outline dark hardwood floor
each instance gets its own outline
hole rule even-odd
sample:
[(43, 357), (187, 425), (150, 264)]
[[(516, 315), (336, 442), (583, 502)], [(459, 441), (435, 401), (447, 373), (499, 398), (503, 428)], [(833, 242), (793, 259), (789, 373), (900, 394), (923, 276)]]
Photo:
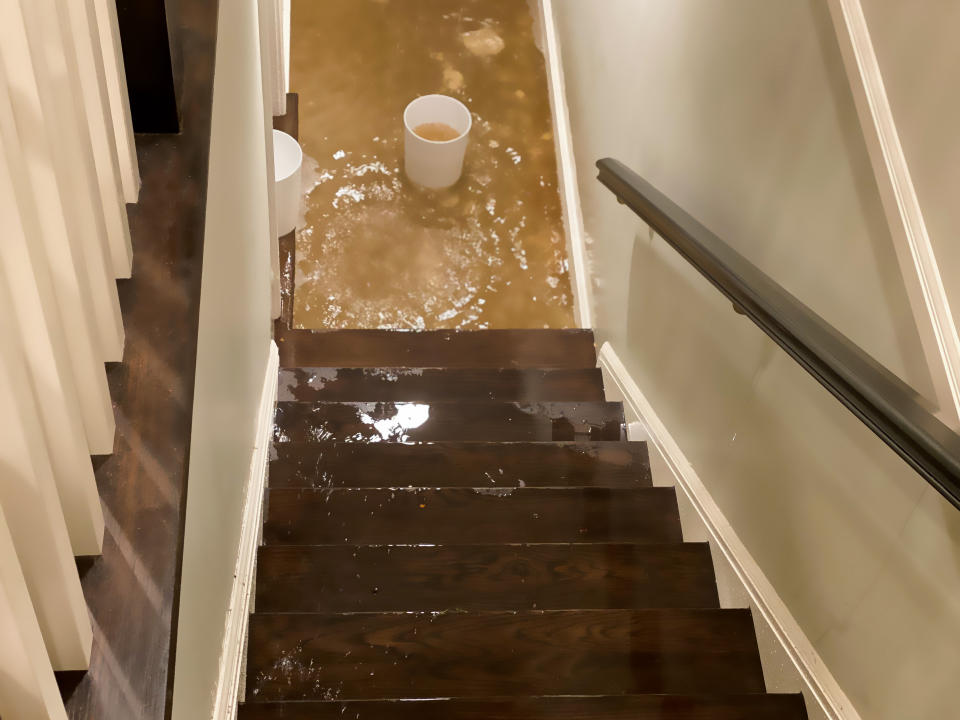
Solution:
[(193, 396), (217, 14), (217, 0), (183, 0), (172, 7), (168, 20), (175, 23), (185, 61), (181, 100), (182, 132), (176, 135), (138, 135), (136, 139), (142, 187), (137, 205), (128, 208), (134, 254), (132, 278), (118, 282), (126, 339), (123, 362), (107, 368), (117, 425), (113, 455), (95, 458), (96, 476), (106, 519), (106, 529), (102, 556), (80, 559), (83, 587), (95, 631), (89, 672), (58, 676), (69, 717), (74, 720), (132, 719), (162, 720), (167, 716), (172, 675)]

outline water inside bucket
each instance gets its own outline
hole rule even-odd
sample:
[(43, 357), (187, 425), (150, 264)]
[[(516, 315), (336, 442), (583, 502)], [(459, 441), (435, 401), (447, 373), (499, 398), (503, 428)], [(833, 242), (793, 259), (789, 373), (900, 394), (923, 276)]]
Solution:
[(445, 142), (457, 139), (461, 133), (457, 130), (444, 122), (430, 122), (423, 123), (414, 128), (414, 133), (423, 139), (435, 142)]

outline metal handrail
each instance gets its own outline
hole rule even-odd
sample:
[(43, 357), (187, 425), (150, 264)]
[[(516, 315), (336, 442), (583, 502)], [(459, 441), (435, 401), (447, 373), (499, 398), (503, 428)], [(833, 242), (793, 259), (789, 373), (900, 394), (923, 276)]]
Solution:
[(960, 506), (960, 437), (933, 415), (924, 399), (873, 358), (736, 251), (622, 163), (611, 158), (598, 161), (599, 181), (604, 184), (735, 305), (735, 309), (750, 319), (959, 510)]

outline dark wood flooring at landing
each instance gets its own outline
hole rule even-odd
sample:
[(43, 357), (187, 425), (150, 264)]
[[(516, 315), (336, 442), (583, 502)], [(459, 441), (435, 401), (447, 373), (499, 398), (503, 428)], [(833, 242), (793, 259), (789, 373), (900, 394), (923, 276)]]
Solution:
[(83, 561), (83, 588), (93, 621), (94, 640), (90, 670), (85, 674), (59, 677), (69, 717), (74, 720), (163, 720), (168, 712), (176, 622), (195, 367), (217, 9), (217, 0), (182, 0), (174, 5), (170, 21), (177, 23), (185, 61), (181, 135), (145, 135), (136, 137), (142, 187), (138, 204), (129, 208), (133, 249), (133, 276), (119, 284), (126, 338), (123, 362), (107, 370), (118, 428), (113, 455), (96, 459), (96, 475), (106, 519), (106, 532), (102, 557)]

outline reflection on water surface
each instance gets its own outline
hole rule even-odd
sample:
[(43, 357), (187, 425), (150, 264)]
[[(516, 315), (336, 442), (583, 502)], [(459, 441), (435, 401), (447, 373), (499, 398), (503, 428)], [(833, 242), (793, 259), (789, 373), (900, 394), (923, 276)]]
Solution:
[[(298, 235), (294, 324), (306, 328), (382, 327), (407, 328), (569, 327), (574, 326), (544, 62), (536, 47), (527, 3), (513, 0), (293, 0), (292, 89), (300, 94), (300, 134), (305, 153), (306, 219)], [(414, 96), (437, 92), (453, 95), (467, 104), (475, 115), (463, 179), (453, 189), (432, 192), (413, 187), (402, 173), (402, 110)]]

